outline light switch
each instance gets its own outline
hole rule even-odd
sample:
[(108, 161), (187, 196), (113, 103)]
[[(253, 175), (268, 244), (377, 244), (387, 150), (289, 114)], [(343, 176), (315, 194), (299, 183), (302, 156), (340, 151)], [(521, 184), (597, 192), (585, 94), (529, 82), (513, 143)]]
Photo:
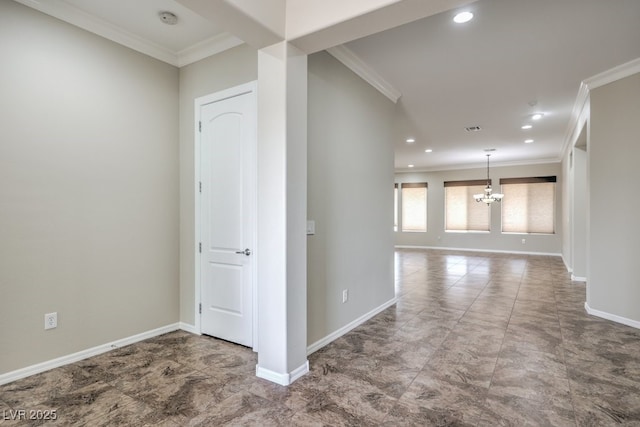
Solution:
[(313, 220), (308, 220), (307, 223), (307, 235), (314, 235), (315, 233), (315, 221)]

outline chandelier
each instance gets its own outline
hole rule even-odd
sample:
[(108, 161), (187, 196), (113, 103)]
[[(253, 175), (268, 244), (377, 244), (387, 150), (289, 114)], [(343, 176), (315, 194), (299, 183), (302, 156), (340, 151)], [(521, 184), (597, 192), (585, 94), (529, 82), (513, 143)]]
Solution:
[(492, 193), (491, 181), (489, 177), (489, 160), (490, 154), (486, 154), (487, 158), (487, 183), (483, 193), (475, 194), (474, 193), (473, 198), (478, 202), (485, 202), (488, 206), (495, 201), (500, 202), (503, 198), (505, 194)]

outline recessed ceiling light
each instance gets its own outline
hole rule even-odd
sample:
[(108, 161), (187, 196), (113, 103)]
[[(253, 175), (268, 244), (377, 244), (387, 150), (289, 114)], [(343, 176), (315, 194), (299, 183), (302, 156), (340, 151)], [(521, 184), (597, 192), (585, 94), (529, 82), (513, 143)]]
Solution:
[(415, 143), (415, 139), (413, 138), (408, 138), (407, 140), (406, 138), (406, 143), (412, 144), (410, 143)]
[(544, 115), (541, 113), (537, 113), (535, 114), (531, 117), (533, 121), (534, 120), (540, 120)]
[(523, 125), (521, 128), (521, 129), (526, 130), (531, 129), (532, 127), (532, 125)]
[(525, 143), (530, 144), (528, 143), (532, 143), (535, 141), (532, 139), (528, 139), (524, 141)]
[(425, 152), (427, 153), (431, 153), (434, 151), (431, 149), (426, 149)]
[(458, 14), (454, 16), (453, 20), (457, 23), (465, 23), (469, 21), (473, 18), (473, 13), (466, 11), (464, 12), (458, 13)]
[(413, 168), (414, 166), (415, 165), (411, 164), (407, 166), (410, 168)]

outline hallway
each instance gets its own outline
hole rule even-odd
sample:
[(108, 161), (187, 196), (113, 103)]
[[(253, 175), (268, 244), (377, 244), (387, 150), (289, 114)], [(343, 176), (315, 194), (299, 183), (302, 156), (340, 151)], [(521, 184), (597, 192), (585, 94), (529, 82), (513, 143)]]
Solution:
[(115, 350), (93, 358), (0, 386), (0, 426), (29, 425), (29, 420), (11, 420), (10, 415), (23, 410), (55, 410), (57, 419), (49, 425), (157, 425), (166, 426), (189, 425), (352, 425), (441, 425), (533, 425), (570, 426), (640, 424), (640, 331), (585, 314), (585, 284), (571, 281), (560, 257), (405, 249), (396, 251), (396, 292), (399, 303), (309, 357), (311, 372), (286, 389), (255, 377), (256, 356), (250, 350), (221, 341), (178, 331)]

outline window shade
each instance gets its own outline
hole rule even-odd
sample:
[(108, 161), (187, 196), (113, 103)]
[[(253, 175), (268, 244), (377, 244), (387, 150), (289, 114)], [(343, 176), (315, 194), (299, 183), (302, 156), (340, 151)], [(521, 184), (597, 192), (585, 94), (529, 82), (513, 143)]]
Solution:
[(486, 204), (477, 202), (473, 199), (473, 195), (479, 193), (483, 193), (486, 185), (486, 180), (475, 180), (471, 181), (450, 181), (444, 183), (445, 189), (445, 231), (490, 231), (490, 209)]
[(394, 185), (394, 231), (398, 231), (398, 185), (396, 182)]
[(401, 225), (403, 232), (427, 232), (427, 183), (401, 183), (402, 222)]
[(555, 233), (555, 187), (556, 177), (535, 177), (533, 178), (515, 178), (501, 179), (501, 190), (504, 195), (502, 203), (502, 232), (551, 234)]

